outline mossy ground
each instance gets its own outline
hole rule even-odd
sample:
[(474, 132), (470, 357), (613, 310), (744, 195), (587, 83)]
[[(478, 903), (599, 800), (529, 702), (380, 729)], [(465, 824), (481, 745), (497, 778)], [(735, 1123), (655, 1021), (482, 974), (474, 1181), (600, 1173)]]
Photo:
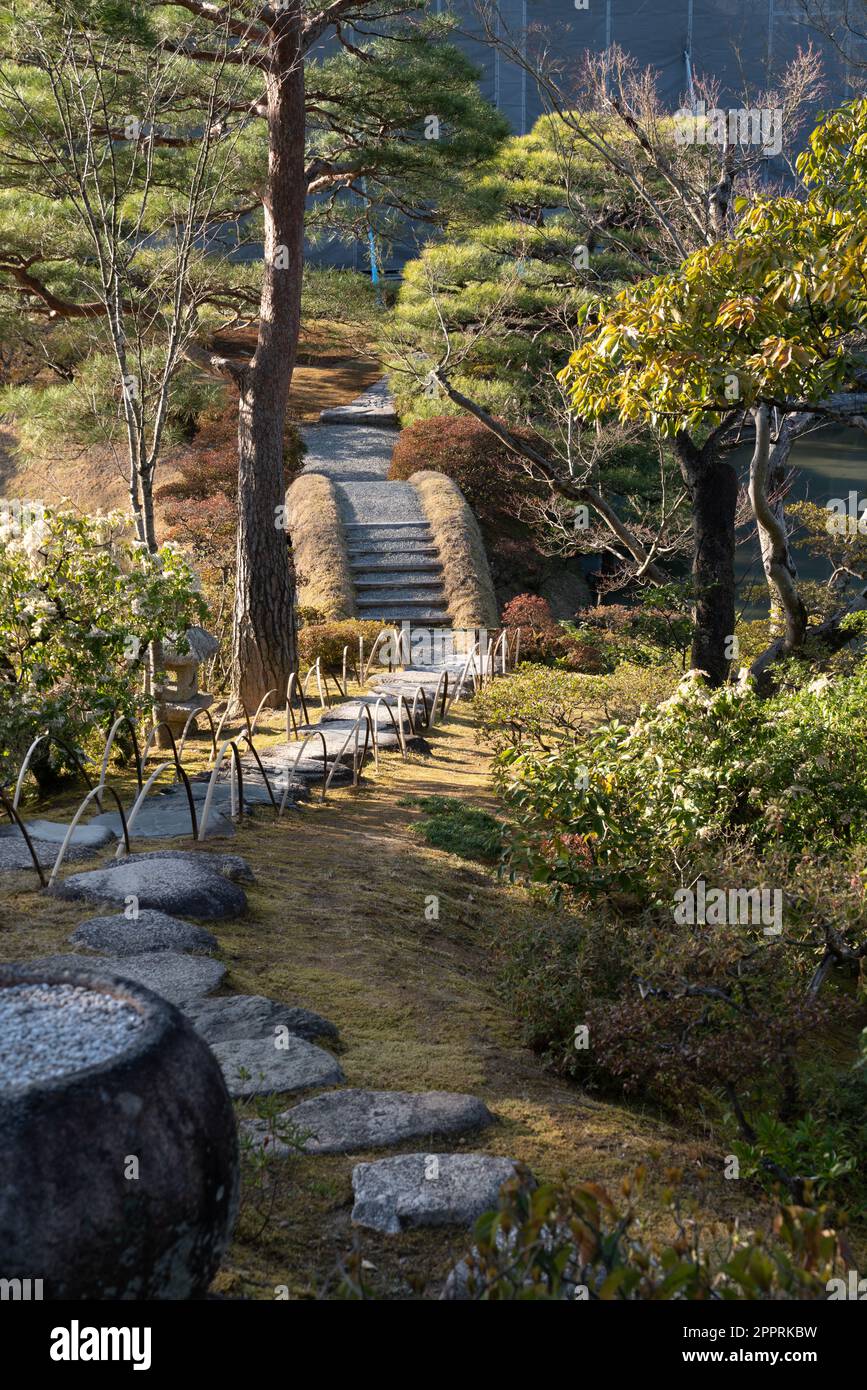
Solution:
[[(669, 1217), (653, 1200), (671, 1166), (685, 1170), (685, 1190), (696, 1197), (705, 1221), (737, 1215), (763, 1223), (767, 1211), (745, 1185), (723, 1181), (721, 1155), (699, 1130), (678, 1129), (651, 1112), (590, 1098), (545, 1069), (540, 1059), (521, 1046), (516, 1025), (498, 999), (491, 947), (501, 923), (518, 915), (530, 925), (546, 908), (484, 868), (428, 846), (411, 825), (424, 811), (406, 803), (408, 796), (450, 795), (497, 813), (497, 804), (488, 784), (489, 755), (478, 746), (471, 716), (464, 711), (430, 734), (431, 757), (383, 757), (378, 776), (369, 765), (361, 786), (311, 800), (276, 823), (271, 811), (259, 811), (231, 841), (214, 841), (250, 859), (257, 877), (243, 921), (217, 924), (228, 990), (261, 994), (314, 1009), (336, 1022), (342, 1035), (340, 1058), (348, 1085), (386, 1089), (469, 1091), (484, 1098), (499, 1119), (493, 1129), (457, 1142), (431, 1141), (435, 1149), (478, 1148), (523, 1160), (542, 1178), (592, 1180), (614, 1189), (641, 1164), (648, 1170), (645, 1222), (667, 1228)], [(350, 1226), (352, 1165), (374, 1154), (275, 1160), (265, 1183), (249, 1179), (238, 1234), (215, 1286), (229, 1295), (271, 1299), (283, 1285), (293, 1298), (334, 1295), (338, 1265), (356, 1243), (370, 1265), (364, 1276), (374, 1296), (388, 1298), (434, 1296), (466, 1241), (457, 1230), (410, 1232), (394, 1239)], [(0, 955), (7, 959), (67, 950), (69, 932), (93, 910), (34, 892), (31, 873), (0, 879)], [(280, 737), (277, 719), (262, 728), (262, 748)], [(68, 812), (78, 792), (39, 813)], [(438, 919), (424, 912), (434, 896), (438, 901)]]

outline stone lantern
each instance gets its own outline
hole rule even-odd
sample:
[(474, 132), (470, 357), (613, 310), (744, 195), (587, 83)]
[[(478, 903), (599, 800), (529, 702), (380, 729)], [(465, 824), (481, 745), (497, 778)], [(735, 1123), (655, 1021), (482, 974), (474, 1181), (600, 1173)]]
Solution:
[[(167, 678), (160, 686), (156, 708), (156, 719), (168, 725), (176, 739), (180, 738), (191, 713), (209, 708), (214, 699), (214, 695), (198, 692), (198, 674), (201, 663), (215, 655), (219, 646), (218, 640), (199, 625), (188, 629), (185, 634), (187, 650), (183, 652), (174, 644), (167, 640), (162, 643), (161, 666), (165, 671)], [(157, 747), (168, 748), (170, 744), (165, 728), (158, 731)]]

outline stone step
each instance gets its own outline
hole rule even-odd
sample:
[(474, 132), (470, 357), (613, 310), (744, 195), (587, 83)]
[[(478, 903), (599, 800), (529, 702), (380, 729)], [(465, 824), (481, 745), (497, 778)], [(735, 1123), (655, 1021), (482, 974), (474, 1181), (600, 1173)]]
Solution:
[[(286, 1125), (305, 1135), (303, 1149), (305, 1153), (322, 1155), (359, 1152), (385, 1148), (414, 1139), (429, 1141), (435, 1136), (462, 1134), (491, 1126), (495, 1118), (482, 1101), (470, 1095), (446, 1092), (395, 1092), (360, 1089), (345, 1089), (330, 1092), (302, 1102), (279, 1117)], [(244, 1122), (244, 1130), (255, 1137), (267, 1133), (267, 1123), (261, 1119)], [(285, 1143), (277, 1139), (268, 1148), (273, 1156), (289, 1151)]]
[(443, 596), (442, 581), (437, 577), (427, 577), (415, 574), (398, 572), (388, 575), (373, 577), (355, 577), (355, 587), (359, 594), (372, 597), (378, 595), (384, 598), (394, 596), (399, 600), (404, 597), (416, 599), (425, 596), (435, 600)]
[(374, 548), (386, 543), (394, 544), (398, 542), (414, 550), (420, 544), (433, 546), (433, 538), (428, 523), (397, 523), (343, 522), (345, 537), (349, 549), (356, 549), (373, 544)]
[(356, 602), (360, 617), (377, 619), (387, 623), (405, 619), (420, 622), (424, 619), (432, 618), (444, 623), (449, 612), (446, 599), (412, 598), (399, 595), (393, 598), (360, 597)]
[(408, 1228), (450, 1225), (469, 1226), (487, 1211), (496, 1207), (502, 1186), (516, 1177), (518, 1170), (515, 1160), (478, 1153), (449, 1154), (414, 1153), (357, 1164), (351, 1173), (355, 1201), (351, 1217), (352, 1223), (388, 1234), (397, 1234)]
[(408, 550), (404, 545), (394, 546), (388, 543), (382, 545), (351, 548), (347, 551), (351, 567), (413, 568), (417, 565), (430, 565), (439, 568), (440, 564), (438, 552), (434, 546), (422, 545)]
[(404, 575), (419, 575), (442, 574), (442, 567), (438, 560), (432, 559), (417, 560), (410, 555), (399, 561), (388, 557), (351, 560), (350, 565), (357, 583), (366, 575), (388, 574), (400, 577)]
[(412, 608), (405, 605), (399, 607), (395, 606), (390, 608), (384, 607), (375, 611), (371, 608), (365, 608), (360, 611), (360, 617), (381, 622), (385, 626), (411, 621), (420, 626), (431, 628), (445, 627), (449, 625), (448, 609), (444, 607), (438, 609)]

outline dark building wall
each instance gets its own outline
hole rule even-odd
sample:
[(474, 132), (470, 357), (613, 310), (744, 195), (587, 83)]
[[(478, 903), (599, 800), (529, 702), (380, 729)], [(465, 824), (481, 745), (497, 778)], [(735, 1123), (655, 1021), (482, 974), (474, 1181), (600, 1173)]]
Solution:
[[(526, 36), (530, 49), (541, 40), (562, 64), (561, 81), (567, 90), (569, 69), (576, 69), (586, 50), (601, 51), (616, 42), (644, 66), (651, 66), (658, 72), (660, 93), (673, 112), (681, 105), (688, 91), (688, 61), (695, 76), (714, 76), (721, 84), (720, 101), (729, 102), (740, 96), (746, 83), (754, 91), (770, 86), (798, 50), (811, 42), (822, 52), (828, 87), (825, 106), (844, 100), (851, 92), (850, 72), (834, 46), (806, 22), (800, 0), (588, 0), (588, 9), (576, 9), (576, 0), (499, 0), (501, 19), (514, 39)], [(539, 93), (527, 72), (484, 42), (470, 0), (455, 0), (447, 7), (439, 0), (439, 8), (448, 8), (457, 15), (462, 34), (454, 39), (481, 71), (480, 89), (506, 116), (516, 134), (526, 134), (544, 109)], [(317, 264), (369, 270), (368, 247), (333, 244), (309, 249), (309, 259)], [(387, 272), (398, 271), (414, 239), (405, 248), (393, 247), (383, 268)]]

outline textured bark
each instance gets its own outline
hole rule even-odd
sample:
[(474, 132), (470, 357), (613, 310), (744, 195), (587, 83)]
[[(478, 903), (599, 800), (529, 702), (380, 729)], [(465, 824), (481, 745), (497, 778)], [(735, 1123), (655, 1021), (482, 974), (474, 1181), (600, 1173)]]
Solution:
[(682, 474), (691, 499), (694, 544), (693, 579), (695, 590), (695, 624), (691, 660), (692, 667), (705, 672), (713, 684), (722, 684), (728, 678), (730, 658), (729, 653), (735, 625), (735, 520), (738, 492), (737, 474), (733, 466), (718, 454), (711, 443), (700, 450), (683, 434), (675, 441)]
[(767, 493), (775, 481), (778, 487), (782, 483), (788, 449), (771, 451), (769, 408), (763, 404), (752, 411), (757, 436), (750, 470), (750, 498), (758, 527), (763, 563), (771, 595), (772, 611), (781, 615), (783, 630), (783, 652), (791, 652), (803, 642), (807, 626), (806, 610), (797, 588), (796, 570), (789, 546), (782, 499), (772, 504)]
[(271, 48), (272, 65), (266, 79), (269, 178), (264, 199), (265, 259), (257, 348), (248, 368), (239, 374), (239, 457), (237, 579), (233, 635), (233, 691), (250, 710), (272, 689), (272, 704), (282, 704), (295, 657), (291, 576), (286, 535), (277, 511), (284, 503), (283, 464), (286, 405), (295, 359), (300, 322), (305, 194), (304, 154), (305, 140), (304, 74), (299, 3), (275, 18)]

